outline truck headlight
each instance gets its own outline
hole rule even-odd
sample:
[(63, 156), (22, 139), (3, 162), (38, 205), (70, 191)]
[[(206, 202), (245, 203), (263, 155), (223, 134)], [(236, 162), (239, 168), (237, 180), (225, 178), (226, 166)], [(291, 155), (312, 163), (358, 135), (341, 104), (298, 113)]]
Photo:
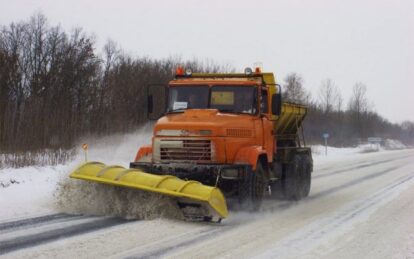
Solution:
[(212, 131), (210, 130), (201, 130), (199, 131), (200, 135), (205, 135), (203, 136), (207, 135), (211, 135), (212, 133)]
[(236, 168), (224, 168), (226, 169), (222, 169), (221, 173), (221, 177), (225, 179), (238, 179), (239, 177), (239, 170)]

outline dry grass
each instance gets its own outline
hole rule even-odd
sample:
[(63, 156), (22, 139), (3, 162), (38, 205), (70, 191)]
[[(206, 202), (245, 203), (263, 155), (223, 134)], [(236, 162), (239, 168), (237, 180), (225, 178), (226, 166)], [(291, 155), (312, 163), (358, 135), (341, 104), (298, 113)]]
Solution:
[(55, 165), (62, 164), (66, 163), (70, 161), (75, 157), (76, 153), (75, 149), (68, 150), (64, 150), (60, 149), (56, 150), (46, 149), (39, 151), (24, 152), (10, 153), (0, 153), (0, 168), (17, 168), (29, 166), (38, 166)]

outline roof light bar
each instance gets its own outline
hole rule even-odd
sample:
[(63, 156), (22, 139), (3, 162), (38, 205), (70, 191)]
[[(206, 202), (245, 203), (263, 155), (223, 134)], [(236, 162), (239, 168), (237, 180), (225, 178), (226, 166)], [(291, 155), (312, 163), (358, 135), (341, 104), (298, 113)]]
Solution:
[(186, 68), (185, 75), (187, 76), (191, 76), (192, 74), (192, 70), (188, 68), (187, 70)]
[(184, 71), (183, 67), (177, 67), (176, 70), (176, 76), (183, 76), (184, 75)]
[(244, 71), (245, 75), (251, 75), (253, 72), (251, 68), (250, 67), (246, 67)]

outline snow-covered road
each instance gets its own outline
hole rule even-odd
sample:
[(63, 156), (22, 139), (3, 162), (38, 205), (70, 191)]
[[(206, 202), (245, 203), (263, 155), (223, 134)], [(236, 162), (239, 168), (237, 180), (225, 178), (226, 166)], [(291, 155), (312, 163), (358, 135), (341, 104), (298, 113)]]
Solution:
[[(115, 218), (70, 215), (46, 206), (35, 213), (49, 214), (45, 216), (34, 215), (30, 217), (22, 207), (23, 202), (17, 202), (16, 210), (25, 211), (21, 215), (9, 212), (0, 211), (0, 256), (7, 258), (57, 257), (61, 258), (90, 257), (136, 258), (149, 257), (197, 258), (225, 257), (242, 258), (414, 258), (414, 150), (402, 150), (362, 154), (354, 154), (327, 159), (323, 157), (317, 158), (313, 176), (311, 194), (307, 199), (297, 202), (266, 200), (260, 212), (256, 213), (231, 212), (229, 217), (220, 224), (197, 223), (171, 219), (160, 218), (149, 220), (126, 220)], [(13, 204), (5, 204), (8, 210), (13, 210)], [(37, 204), (27, 204), (29, 208)]]

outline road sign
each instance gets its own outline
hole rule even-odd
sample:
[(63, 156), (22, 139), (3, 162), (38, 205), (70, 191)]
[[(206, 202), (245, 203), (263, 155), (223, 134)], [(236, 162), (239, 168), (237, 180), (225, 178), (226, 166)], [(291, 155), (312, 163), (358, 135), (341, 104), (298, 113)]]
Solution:
[(327, 141), (329, 137), (329, 133), (323, 133), (323, 135), (322, 135), (324, 139), (325, 143), (325, 154), (327, 157)]
[(382, 138), (376, 137), (368, 137), (368, 142), (373, 143), (378, 143), (382, 141)]

